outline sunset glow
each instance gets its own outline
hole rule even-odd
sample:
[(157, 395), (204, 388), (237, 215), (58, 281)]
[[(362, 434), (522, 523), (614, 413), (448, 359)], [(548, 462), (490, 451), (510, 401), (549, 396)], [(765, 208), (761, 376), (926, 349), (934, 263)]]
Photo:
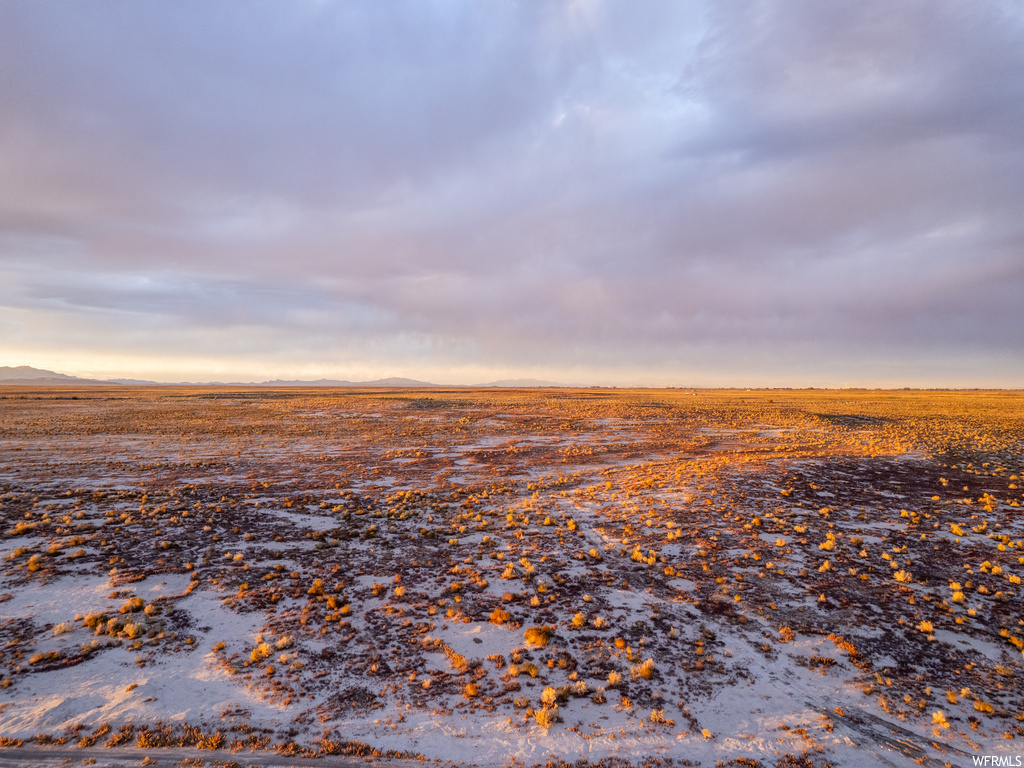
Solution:
[(513, 377), (610, 385), (1020, 387), (1024, 381), (1024, 20), (1020, 3), (704, 3), (172, 3), (75, 4), (25, 1), (0, 5), (0, 365), (29, 365), (85, 377), (201, 381), (404, 376), (440, 383), (475, 383)]

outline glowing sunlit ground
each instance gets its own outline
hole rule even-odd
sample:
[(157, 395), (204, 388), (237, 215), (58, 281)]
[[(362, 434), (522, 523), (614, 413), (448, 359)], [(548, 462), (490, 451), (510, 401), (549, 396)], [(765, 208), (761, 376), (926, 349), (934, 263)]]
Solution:
[(76, 744), (103, 757), (113, 748), (233, 750), (240, 765), (266, 754), (419, 756), (484, 764), (661, 759), (679, 765), (963, 765), (972, 755), (1024, 753), (1022, 577), (1024, 573), (1024, 394), (991, 392), (588, 390), (36, 389), (0, 389), (0, 729), (2, 754), (63, 755)]

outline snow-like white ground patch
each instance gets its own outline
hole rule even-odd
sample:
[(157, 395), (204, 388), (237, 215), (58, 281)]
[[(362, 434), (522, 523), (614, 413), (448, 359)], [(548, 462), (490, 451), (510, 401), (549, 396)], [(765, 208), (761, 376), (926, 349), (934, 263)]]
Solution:
[[(23, 738), (42, 732), (56, 732), (80, 722), (93, 727), (107, 721), (121, 723), (151, 723), (156, 720), (196, 723), (225, 709), (242, 707), (252, 712), (254, 719), (276, 727), (291, 720), (287, 708), (268, 704), (236, 676), (230, 676), (217, 662), (211, 647), (222, 638), (254, 638), (261, 622), (257, 614), (239, 614), (223, 608), (216, 593), (199, 591), (180, 600), (177, 610), (187, 611), (197, 627), (211, 627), (207, 632), (196, 632), (195, 648), (185, 653), (165, 653), (145, 647), (140, 652), (125, 645), (109, 648), (74, 666), (33, 675), (29, 690), (6, 704), (0, 712), (0, 733)], [(92, 634), (83, 628), (58, 638), (85, 641)], [(103, 607), (95, 594), (98, 584), (85, 586), (81, 597), (93, 594), (92, 607)], [(152, 593), (162, 588), (156, 583), (144, 585), (141, 593)], [(73, 611), (72, 603), (59, 605)], [(137, 662), (145, 657), (144, 666)]]

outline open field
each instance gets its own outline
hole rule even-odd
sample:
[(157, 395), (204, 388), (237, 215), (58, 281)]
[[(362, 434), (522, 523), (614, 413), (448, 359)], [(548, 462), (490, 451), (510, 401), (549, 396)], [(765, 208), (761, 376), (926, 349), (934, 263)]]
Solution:
[(267, 764), (265, 755), (379, 755), (499, 764), (659, 757), (664, 764), (769, 766), (972, 765), (972, 755), (1024, 756), (1024, 519), (1024, 393), (1010, 392), (352, 389), (24, 388), (0, 388), (0, 712), (1, 759), (16, 759), (18, 749), (120, 748), (170, 764), (165, 747), (236, 752), (216, 759)]

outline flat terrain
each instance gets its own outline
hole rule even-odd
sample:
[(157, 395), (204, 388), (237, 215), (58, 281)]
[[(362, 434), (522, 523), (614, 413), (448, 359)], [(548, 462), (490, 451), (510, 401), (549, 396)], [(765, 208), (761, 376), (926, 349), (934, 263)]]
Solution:
[(462, 761), (484, 765), (568, 761), (757, 766), (970, 765), (974, 755), (1024, 756), (1024, 519), (1024, 394), (1018, 392), (605, 390), (58, 388), (2, 387), (0, 391), (0, 737), (0, 765), (94, 756), (99, 764), (140, 765), (142, 753), (167, 766), (178, 760), (267, 765), (325, 755)]

